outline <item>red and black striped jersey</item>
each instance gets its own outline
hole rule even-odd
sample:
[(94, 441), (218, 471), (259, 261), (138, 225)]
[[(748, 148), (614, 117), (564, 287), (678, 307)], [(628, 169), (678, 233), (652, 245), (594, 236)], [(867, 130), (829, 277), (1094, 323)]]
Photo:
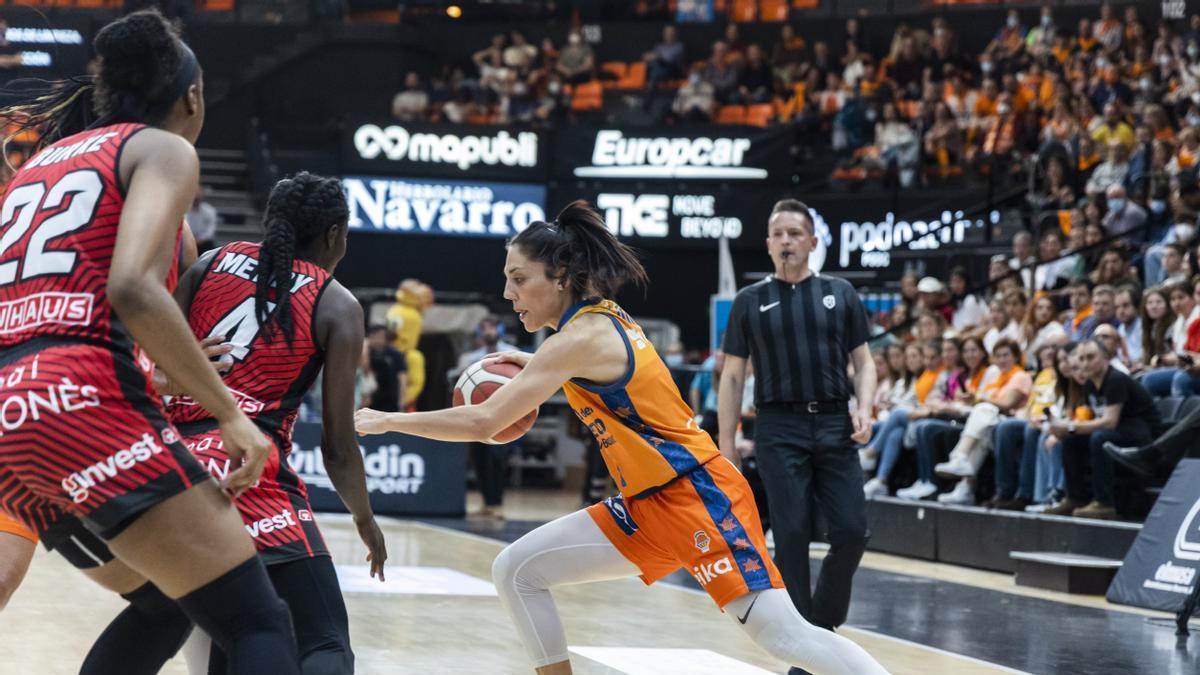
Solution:
[[(118, 124), (85, 131), (48, 146), (21, 167), (8, 185), (0, 212), (0, 351), (39, 337), (77, 338), (129, 351), (133, 343), (107, 301), (106, 286), (125, 197), (118, 173), (118, 162), (125, 143), (146, 126), (139, 124)], [(173, 263), (165, 283), (172, 290), (178, 277), (177, 264), (180, 238), (177, 234)]]
[[(266, 330), (259, 324), (255, 310), (256, 279), (260, 248), (258, 243), (234, 242), (219, 249), (209, 262), (192, 300), (188, 315), (189, 324), (198, 339), (219, 335), (233, 345), (234, 365), (223, 374), (223, 379), (241, 409), (261, 426), (280, 434), (290, 442), (291, 429), (304, 393), (310, 388), (324, 362), (324, 353), (316, 341), (315, 321), (318, 302), (332, 277), (327, 271), (312, 262), (294, 260), (290, 303), (293, 331), (291, 342), (284, 337), (276, 321), (270, 321)], [(211, 414), (187, 396), (172, 398), (166, 409), (172, 422), (182, 424), (210, 419)], [(275, 306), (273, 293), (268, 303), (273, 312)]]

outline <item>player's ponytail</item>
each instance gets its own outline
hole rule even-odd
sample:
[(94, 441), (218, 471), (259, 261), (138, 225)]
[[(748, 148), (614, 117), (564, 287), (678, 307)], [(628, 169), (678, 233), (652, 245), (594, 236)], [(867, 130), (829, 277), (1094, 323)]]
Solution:
[(646, 272), (633, 249), (618, 241), (607, 227), (601, 215), (581, 199), (566, 206), (551, 223), (535, 222), (514, 238), (509, 244), (519, 247), (524, 255), (546, 265), (548, 277), (563, 280), (577, 298), (601, 297), (613, 299), (624, 285), (631, 284), (644, 288), (648, 281)]
[(261, 326), (274, 325), (263, 333), (270, 339), (276, 328), (290, 344), (294, 333), (290, 301), (294, 276), (293, 267), (298, 251), (336, 225), (344, 225), (348, 219), (348, 208), (340, 181), (304, 172), (280, 181), (271, 190), (264, 218), (265, 235), (261, 247), (256, 279), (255, 314)]

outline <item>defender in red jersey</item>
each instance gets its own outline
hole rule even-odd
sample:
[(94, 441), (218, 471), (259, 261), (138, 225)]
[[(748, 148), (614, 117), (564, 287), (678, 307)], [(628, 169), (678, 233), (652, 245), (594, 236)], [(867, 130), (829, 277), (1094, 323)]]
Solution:
[[(292, 430), (301, 400), (323, 368), (323, 457), (329, 476), (351, 513), (369, 552), (370, 572), (382, 578), (386, 547), (370, 506), (361, 455), (353, 429), (354, 380), (363, 342), (363, 315), (357, 300), (331, 276), (345, 252), (349, 213), (341, 182), (302, 172), (277, 184), (271, 192), (264, 218), (266, 233), (263, 243), (234, 242), (203, 256), (183, 277), (175, 294), (196, 338), (225, 341), (233, 361), (222, 377), (240, 408), (276, 442), (260, 480), (234, 501), (278, 591), (291, 608), (305, 673), (348, 673), (354, 669), (346, 613), (333, 565), (316, 524), (304, 484), (288, 464)], [(166, 411), (184, 435), (184, 443), (218, 478), (230, 469), (230, 461), (209, 411), (187, 396), (172, 397)], [(221, 655), (213, 651), (208, 671), (219, 672)]]
[[(213, 635), (231, 657), (231, 672), (296, 672), (296, 654), (288, 615), (228, 500), (181, 443), (149, 381), (152, 360), (219, 418), (223, 440), (239, 466), (226, 478), (225, 488), (237, 494), (256, 481), (267, 456), (269, 442), (237, 407), (206, 360), (171, 297), (182, 220), (199, 175), (194, 147), (204, 116), (201, 74), (194, 55), (160, 14), (136, 12), (103, 27), (94, 38), (100, 65), (94, 86), (84, 78), (52, 85), (31, 103), (0, 110), (0, 115), (42, 130), (45, 145), (13, 176), (0, 209), (0, 375), (5, 383), (0, 408), (0, 508), (51, 541), (78, 539), (62, 532), (81, 523), (104, 539), (117, 558), (89, 571), (89, 576), (132, 599), (136, 617), (118, 642), (140, 637), (142, 649), (94, 651), (84, 669), (140, 672), (156, 629), (186, 630), (188, 617)], [(101, 119), (73, 135), (92, 102)]]

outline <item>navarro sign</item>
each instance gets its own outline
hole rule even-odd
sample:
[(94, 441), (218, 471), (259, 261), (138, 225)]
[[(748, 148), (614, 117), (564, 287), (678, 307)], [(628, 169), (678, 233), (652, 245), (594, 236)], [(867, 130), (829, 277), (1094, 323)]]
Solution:
[[(445, 443), (422, 438), (392, 433), (360, 438), (368, 491), (374, 512), (385, 515), (461, 515), (465, 508), (465, 447), (461, 444)], [(316, 510), (345, 512), (344, 506), (334, 489), (323, 464), (320, 451), (321, 428), (319, 424), (301, 422), (296, 424), (293, 436), (293, 448), (287, 461), (307, 486), (311, 503)]]
[(350, 213), (349, 225), (350, 229), (388, 233), (441, 235), (506, 238), (514, 236), (536, 221), (545, 220), (544, 206), (545, 192), (542, 186), (519, 184), (397, 179), (351, 176), (343, 179)]
[(545, 174), (541, 158), (546, 140), (539, 132), (498, 130), (494, 127), (483, 127), (411, 123), (384, 125), (365, 123), (352, 127), (344, 148), (344, 159), (348, 167), (394, 174), (510, 179), (542, 179)]

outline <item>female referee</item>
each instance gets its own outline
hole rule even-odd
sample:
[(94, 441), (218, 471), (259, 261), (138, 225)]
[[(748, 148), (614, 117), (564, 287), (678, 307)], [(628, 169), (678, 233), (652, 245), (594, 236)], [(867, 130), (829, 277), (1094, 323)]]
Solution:
[(483, 441), (508, 427), (562, 388), (577, 416), (592, 431), (621, 494), (537, 528), (502, 551), (492, 566), (496, 587), (539, 674), (571, 673), (564, 632), (549, 591), (554, 586), (640, 575), (648, 585), (683, 566), (756, 643), (779, 660), (821, 674), (861, 675), (887, 672), (862, 649), (847, 639), (807, 623), (795, 609), (767, 552), (751, 490), (739, 472), (721, 456), (708, 434), (697, 428), (667, 369), (639, 327), (611, 299), (628, 281), (643, 286), (648, 277), (633, 253), (609, 232), (599, 214), (579, 200), (567, 206), (553, 223), (534, 223), (510, 242), (505, 268), (505, 293), (527, 331), (548, 327), (557, 331), (532, 355), (507, 353), (497, 358), (524, 367), (520, 374), (481, 405), (415, 413), (384, 413), (367, 409), (356, 412), (356, 428), (362, 435), (395, 431), (449, 441)]

